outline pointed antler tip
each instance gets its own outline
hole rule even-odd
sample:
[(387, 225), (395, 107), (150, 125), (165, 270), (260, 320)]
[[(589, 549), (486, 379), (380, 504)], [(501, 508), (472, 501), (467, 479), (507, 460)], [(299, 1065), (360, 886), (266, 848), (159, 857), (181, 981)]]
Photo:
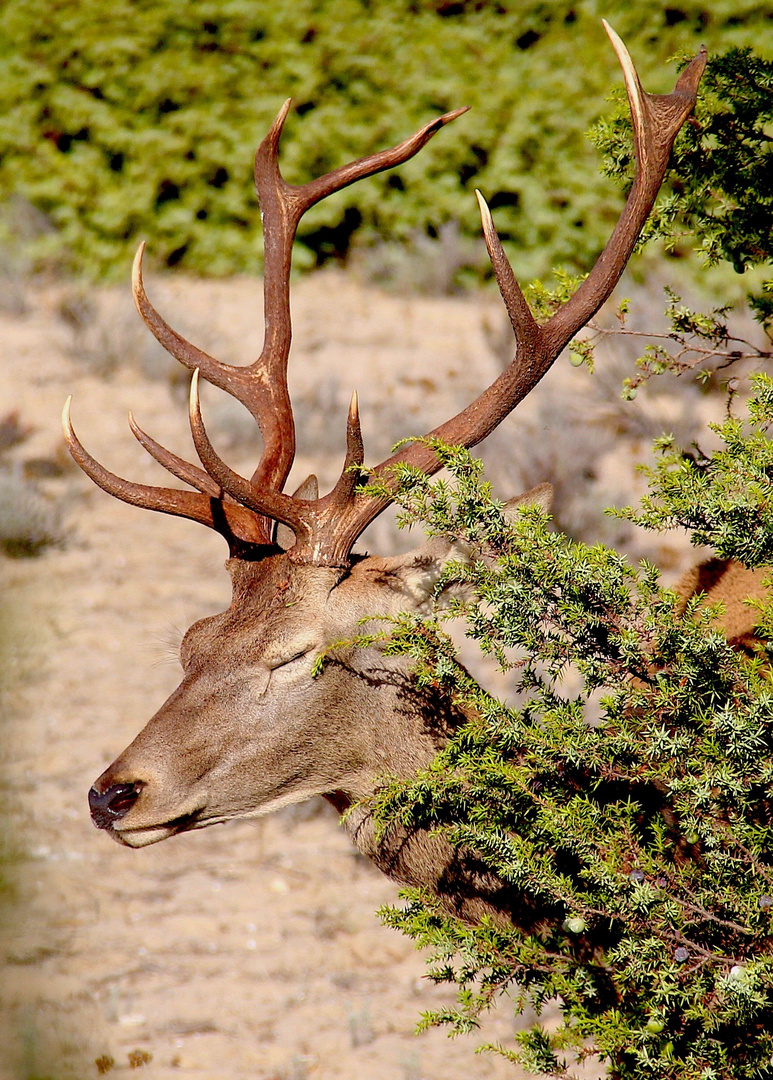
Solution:
[(626, 76), (628, 82), (629, 72), (631, 72), (635, 78), (636, 74), (630, 54), (625, 44), (621, 38), (606, 20), (602, 19), (602, 23), (616, 54)]
[(350, 418), (355, 418), (358, 414), (358, 394), (357, 390), (353, 390), (349, 410), (349, 414)]
[(626, 45), (615, 31), (606, 21), (602, 20), (603, 25), (615, 52), (622, 71), (631, 110), (634, 127), (635, 140), (642, 137), (645, 120), (644, 116), (646, 95), (642, 87), (634, 64)]
[(71, 421), (70, 410), (71, 412), (72, 395), (68, 395), (66, 399), (63, 407), (61, 416), (63, 429), (65, 437), (68, 441), (72, 438), (74, 434)]
[(135, 438), (147, 449), (147, 437), (145, 433), (136, 422), (133, 412), (130, 410), (128, 413), (128, 423), (131, 431)]
[(144, 294), (144, 289), (142, 275), (142, 265), (143, 257), (146, 245), (146, 243), (143, 239), (140, 243), (135, 254), (132, 267), (132, 288), (135, 299)]
[(697, 89), (707, 63), (708, 55), (706, 46), (702, 44), (698, 52), (680, 74), (675, 87), (676, 92), (686, 94), (694, 100), (697, 95)]
[(486, 199), (478, 188), (474, 189), (479, 208), (482, 215), (485, 214), (490, 216), (490, 211)]
[(191, 409), (193, 409), (198, 406), (199, 394), (198, 386), (199, 382), (200, 371), (197, 366), (193, 371), (191, 379), (189, 398)]
[(438, 119), (443, 126), (464, 114), (470, 110), (471, 106), (462, 106), (445, 114)]
[(608, 26), (607, 31), (608, 36), (622, 64), (624, 56), (630, 61), (630, 54), (623, 40), (612, 28)]
[(475, 193), (478, 204), (484, 235), (488, 244), (495, 231), (492, 216), (485, 198), (479, 190), (475, 188)]
[(282, 129), (292, 104), (292, 98), (288, 97), (283, 103), (270, 127), (269, 131), (264, 142), (268, 141), (273, 144), (277, 143), (282, 131)]

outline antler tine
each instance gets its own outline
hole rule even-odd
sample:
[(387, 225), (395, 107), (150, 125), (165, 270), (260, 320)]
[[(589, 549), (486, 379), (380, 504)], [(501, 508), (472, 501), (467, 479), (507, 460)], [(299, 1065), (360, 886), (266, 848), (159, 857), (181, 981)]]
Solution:
[(295, 440), (292, 409), (287, 390), (287, 366), (292, 334), (289, 295), (289, 281), (293, 241), (302, 215), (320, 200), (358, 180), (404, 163), (416, 154), (443, 126), (467, 111), (466, 107), (452, 111), (432, 121), (397, 146), (358, 160), (302, 185), (289, 185), (281, 175), (278, 160), (279, 139), (291, 102), (287, 99), (255, 155), (255, 182), (261, 209), (264, 231), (264, 313), (266, 330), (262, 355), (253, 367), (261, 373), (259, 387), (269, 389), (273, 399), (260, 426), (266, 449), (252, 480), (256, 486), (270, 486), (281, 491), (293, 461)]
[(347, 446), (345, 458), (341, 474), (334, 488), (328, 497), (332, 503), (344, 505), (352, 498), (355, 489), (360, 480), (360, 475), (359, 471), (364, 461), (364, 446), (359, 415), (358, 394), (354, 390), (351, 400), (347, 420), (347, 427), (346, 438)]
[(655, 95), (644, 92), (630, 56), (623, 42), (606, 21), (602, 21), (623, 70), (632, 121), (636, 162), (636, 174), (624, 208), (608, 241), (589, 274), (571, 298), (552, 317), (543, 329), (548, 354), (561, 351), (577, 331), (590, 320), (610, 295), (625, 268), (662, 184), (675, 138), (695, 104), (698, 86), (707, 62), (707, 52), (704, 46), (682, 72), (671, 95)]
[(236, 502), (269, 520), (263, 525), (268, 530), (271, 519), (279, 521), (291, 527), (299, 537), (303, 537), (309, 532), (309, 526), (298, 501), (283, 493), (258, 487), (234, 471), (222, 460), (214, 449), (204, 427), (198, 390), (199, 372), (195, 369), (191, 382), (189, 405), (190, 426), (195, 448), (205, 469), (221, 490), (231, 496)]
[(519, 347), (533, 344), (539, 329), (521, 289), (495, 229), (489, 208), (481, 192), (476, 189), (475, 194), (478, 202), (484, 237), (499, 289), (508, 312), (516, 341)]
[[(695, 104), (698, 85), (708, 57), (703, 47), (680, 76), (670, 95), (652, 95), (644, 93), (629, 55), (620, 38), (604, 23), (623, 70), (633, 122), (636, 157), (636, 176), (618, 222), (589, 275), (573, 295), (543, 326), (536, 323), (496, 234), (488, 207), (482, 197), (478, 196), (484, 235), (496, 276), (514, 330), (517, 346), (515, 358), (506, 370), (464, 410), (429, 433), (428, 438), (437, 438), (451, 445), (474, 446), (488, 435), (533, 389), (577, 331), (583, 327), (610, 295), (625, 267), (663, 181), (674, 139)], [(356, 494), (338, 518), (335, 537), (330, 540), (339, 557), (346, 543), (350, 545), (391, 500)], [(390, 474), (397, 463), (409, 464), (432, 476), (442, 464), (426, 440), (413, 441), (369, 472), (394, 483)]]
[(136, 307), (143, 320), (164, 349), (190, 370), (198, 368), (209, 382), (241, 400), (240, 393), (246, 382), (245, 373), (247, 369), (224, 364), (189, 342), (169, 326), (151, 303), (145, 290), (142, 271), (143, 258), (146, 245), (142, 240), (135, 255), (132, 270), (132, 288)]
[(321, 199), (359, 180), (403, 163), (417, 154), (442, 127), (469, 111), (470, 106), (462, 106), (443, 115), (429, 122), (418, 131), (395, 147), (378, 152), (341, 167), (324, 176), (310, 182), (295, 190), (303, 193), (304, 212)]
[(214, 498), (219, 498), (221, 494), (220, 489), (207, 473), (181, 458), (161, 445), (138, 426), (130, 410), (128, 418), (130, 428), (133, 434), (147, 452), (168, 471), (176, 477), (202, 493)]
[(128, 481), (107, 470), (86, 451), (74, 431), (70, 415), (72, 397), (68, 396), (61, 415), (64, 435), (70, 453), (78, 465), (95, 483), (109, 494), (129, 504), (196, 521), (222, 534), (228, 541), (233, 552), (244, 545), (267, 544), (267, 540), (258, 527), (258, 521), (250, 511), (235, 504), (223, 505), (202, 493), (157, 487)]

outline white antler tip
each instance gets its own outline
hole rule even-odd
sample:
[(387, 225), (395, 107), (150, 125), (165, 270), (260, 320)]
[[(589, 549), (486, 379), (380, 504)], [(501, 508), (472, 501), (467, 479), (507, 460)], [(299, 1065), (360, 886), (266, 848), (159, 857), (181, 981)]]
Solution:
[(62, 412), (62, 424), (65, 437), (68, 441), (74, 436), (70, 415), (72, 399), (72, 395), (68, 395), (64, 404)]
[(191, 409), (195, 409), (198, 406), (199, 394), (198, 386), (200, 373), (199, 368), (194, 368), (191, 379), (190, 392), (190, 403)]
[(623, 41), (606, 20), (602, 20), (606, 32), (614, 49), (622, 69), (632, 115), (635, 133), (638, 133), (638, 140), (643, 139), (644, 123), (644, 101), (645, 95), (631, 57)]
[(358, 417), (358, 393), (355, 389), (352, 394), (349, 410), (349, 416), (352, 421)]
[(638, 77), (628, 50), (625, 44), (613, 28), (604, 20), (602, 20), (603, 25), (617, 56), (622, 69), (626, 82), (631, 90), (631, 82), (638, 87)]
[(495, 232), (493, 221), (489, 207), (483, 195), (478, 189), (474, 189), (477, 200), (484, 234), (488, 237)]
[(141, 241), (136, 252), (133, 262), (132, 271), (132, 286), (135, 296), (139, 293), (143, 293), (142, 272), (142, 261), (146, 245), (145, 241)]
[(616, 32), (607, 21), (608, 20), (602, 18), (602, 24), (610, 40), (614, 44), (622, 44), (622, 41)]

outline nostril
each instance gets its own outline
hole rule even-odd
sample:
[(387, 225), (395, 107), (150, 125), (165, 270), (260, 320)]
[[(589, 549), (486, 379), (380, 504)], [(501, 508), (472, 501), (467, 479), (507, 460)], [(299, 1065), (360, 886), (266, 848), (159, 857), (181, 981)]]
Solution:
[(142, 785), (134, 784), (118, 784), (110, 787), (102, 793), (98, 792), (96, 788), (92, 787), (88, 797), (92, 820), (97, 827), (104, 829), (109, 827), (126, 815), (138, 798)]

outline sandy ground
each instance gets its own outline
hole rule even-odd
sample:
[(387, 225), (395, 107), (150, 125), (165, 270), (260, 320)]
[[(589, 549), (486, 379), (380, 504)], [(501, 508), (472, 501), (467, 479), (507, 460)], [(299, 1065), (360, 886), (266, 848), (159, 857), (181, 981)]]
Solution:
[[(4, 904), (2, 1000), (5, 1022), (0, 1077), (35, 1080), (117, 1075), (214, 1080), (329, 1080), (339, 1077), (403, 1080), (518, 1077), (511, 1064), (473, 1051), (483, 1040), (512, 1044), (517, 1022), (503, 1005), (478, 1035), (449, 1041), (442, 1031), (413, 1035), (421, 1010), (449, 1005), (454, 996), (423, 979), (424, 961), (409, 941), (380, 925), (374, 910), (397, 899), (397, 888), (354, 851), (325, 803), (189, 835), (137, 852), (120, 848), (90, 826), (85, 799), (92, 781), (137, 732), (178, 682), (178, 668), (166, 656), (189, 623), (228, 604), (223, 541), (196, 525), (128, 508), (100, 492), (75, 470), (39, 483), (66, 508), (66, 542), (31, 560), (0, 558), (6, 651), (2, 756), (8, 868), (17, 890)], [(296, 328), (292, 383), (308, 419), (296, 476), (302, 480), (317, 445), (323, 477), (332, 479), (342, 447), (345, 408), (352, 385), (360, 390), (371, 461), (401, 434), (432, 424), (496, 373), (497, 363), (483, 333), (488, 319), (501, 317), (495, 299), (405, 299), (371, 291), (338, 273), (300, 281), (293, 300)], [(13, 409), (36, 429), (14, 455), (19, 460), (60, 458), (59, 413), (66, 393), (73, 393), (75, 426), (87, 446), (112, 469), (144, 482), (167, 482), (130, 436), (124, 418), (130, 407), (147, 431), (185, 455), (190, 453), (179, 389), (159, 374), (158, 359), (138, 343), (119, 294), (107, 290), (82, 327), (69, 311), (78, 295), (59, 288), (30, 290), (27, 313), (1, 315), (0, 416)], [(155, 284), (164, 311), (178, 311), (205, 348), (225, 340), (224, 360), (247, 361), (260, 347), (259, 291), (253, 282), (205, 283), (178, 279)], [(231, 444), (230, 459), (236, 467), (250, 467), (244, 440), (228, 434), (244, 421), (210, 398), (213, 433)], [(371, 550), (388, 541), (392, 526), (378, 523)], [(100, 341), (109, 343), (110, 363), (101, 362)], [(564, 364), (560, 379), (580, 378)]]

